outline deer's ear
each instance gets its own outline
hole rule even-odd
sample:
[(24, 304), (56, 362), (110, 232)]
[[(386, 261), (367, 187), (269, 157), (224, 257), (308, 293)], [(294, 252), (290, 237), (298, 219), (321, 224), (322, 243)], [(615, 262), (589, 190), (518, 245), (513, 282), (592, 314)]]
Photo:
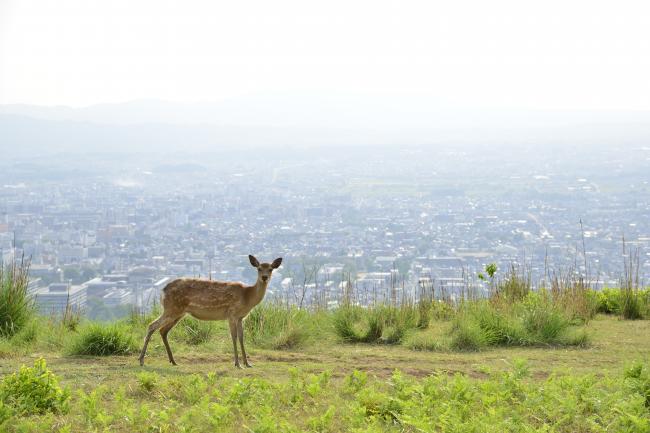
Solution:
[(253, 255), (249, 255), (249, 260), (252, 266), (257, 268), (258, 266), (259, 268), (259, 262)]
[(282, 258), (276, 258), (272, 263), (272, 268), (275, 269), (279, 268), (282, 262)]

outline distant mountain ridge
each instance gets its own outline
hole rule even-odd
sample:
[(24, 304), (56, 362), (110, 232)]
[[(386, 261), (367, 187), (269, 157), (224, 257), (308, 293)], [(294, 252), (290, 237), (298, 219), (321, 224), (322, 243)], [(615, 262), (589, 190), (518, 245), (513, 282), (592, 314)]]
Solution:
[(177, 103), (151, 100), (112, 104), (103, 104), (80, 108), (19, 105), (0, 105), (0, 149), (9, 156), (46, 155), (50, 153), (111, 151), (130, 152), (165, 152), (179, 149), (198, 152), (253, 148), (277, 149), (287, 147), (305, 148), (316, 147), (339, 149), (343, 146), (382, 146), (427, 145), (438, 149), (456, 146), (518, 146), (522, 145), (581, 146), (646, 146), (650, 137), (650, 112), (490, 110), (464, 110), (432, 104), (425, 110), (420, 99), (392, 100), (396, 105), (384, 101), (374, 107), (367, 101), (336, 99), (309, 102), (305, 99), (290, 100), (266, 97), (209, 103)]

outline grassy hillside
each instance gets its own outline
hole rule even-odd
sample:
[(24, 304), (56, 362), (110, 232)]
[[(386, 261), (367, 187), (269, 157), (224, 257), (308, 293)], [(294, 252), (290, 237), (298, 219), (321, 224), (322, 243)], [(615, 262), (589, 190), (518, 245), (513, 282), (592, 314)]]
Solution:
[(160, 336), (153, 336), (144, 368), (139, 366), (137, 356), (147, 325), (159, 313), (133, 314), (126, 320), (110, 323), (89, 322), (70, 309), (62, 316), (37, 317), (26, 295), (25, 269), (13, 267), (0, 274), (0, 432), (343, 432), (619, 432), (650, 433), (650, 320), (650, 291), (632, 287), (595, 292), (578, 283), (537, 293), (515, 274), (496, 284), (490, 299), (468, 299), (458, 302), (441, 302), (425, 296), (415, 302), (404, 300), (398, 304), (360, 307), (352, 299), (335, 310), (307, 310), (265, 302), (253, 310), (245, 322), (246, 347), (255, 368), (240, 370), (233, 367), (232, 345), (226, 323), (183, 319), (169, 336), (178, 366), (169, 365)]
[[(591, 338), (590, 347), (497, 347), (474, 352), (412, 350), (406, 345), (342, 343), (335, 335), (294, 348), (281, 350), (262, 349), (259, 344), (248, 343), (254, 368), (243, 370), (233, 368), (230, 341), (226, 329), (220, 324), (209, 339), (196, 345), (181, 327), (169, 335), (179, 366), (169, 365), (159, 336), (153, 340), (145, 367), (138, 367), (137, 354), (122, 356), (71, 356), (42, 335), (8, 354), (6, 340), (0, 366), (0, 374), (4, 379), (41, 356), (70, 395), (63, 410), (17, 415), (0, 406), (1, 431), (63, 431), (170, 432), (181, 431), (333, 431), (539, 431), (582, 432), (613, 431), (650, 432), (650, 321), (627, 321), (600, 314), (585, 327)], [(452, 327), (452, 322), (441, 321), (418, 333), (432, 332), (437, 327)]]

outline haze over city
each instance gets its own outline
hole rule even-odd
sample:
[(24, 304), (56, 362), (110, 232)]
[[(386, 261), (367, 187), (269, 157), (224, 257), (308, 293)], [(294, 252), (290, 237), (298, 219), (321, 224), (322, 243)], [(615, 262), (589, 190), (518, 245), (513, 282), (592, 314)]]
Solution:
[(539, 285), (554, 271), (579, 273), (599, 287), (620, 279), (623, 239), (639, 253), (642, 278), (650, 277), (650, 142), (650, 61), (646, 53), (648, 8), (641, 2), (548, 2), (532, 10), (520, 2), (330, 2), (318, 5), (301, 2), (95, 2), (66, 0), (61, 2), (5, 1), (0, 4), (0, 214), (0, 239), (4, 261), (23, 254), (31, 258), (34, 293), (48, 294), (50, 285), (72, 285), (83, 292), (87, 309), (97, 314), (103, 302), (124, 313), (128, 305), (149, 303), (163, 282), (180, 275), (250, 280), (245, 257), (252, 251), (264, 256), (285, 255), (284, 267), (271, 285), (276, 296), (285, 297), (309, 285), (308, 303), (324, 297), (336, 304), (347, 281), (366, 288), (416, 290), (425, 279), (452, 287), (471, 284), (483, 289), (476, 277), (487, 263), (529, 265)]

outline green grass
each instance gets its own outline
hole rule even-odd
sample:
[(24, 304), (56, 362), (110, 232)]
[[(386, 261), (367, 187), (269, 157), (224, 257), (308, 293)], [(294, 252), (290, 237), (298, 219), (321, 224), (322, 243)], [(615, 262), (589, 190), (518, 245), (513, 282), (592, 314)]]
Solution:
[[(599, 316), (588, 325), (598, 338), (589, 349), (565, 349), (502, 347), (483, 352), (414, 351), (402, 345), (348, 345), (332, 340), (294, 352), (250, 348), (256, 368), (244, 370), (232, 369), (229, 354), (215, 352), (215, 342), (190, 347), (193, 351), (177, 356), (180, 366), (170, 366), (163, 357), (152, 356), (145, 368), (138, 367), (136, 355), (87, 358), (71, 358), (58, 353), (47, 354), (49, 368), (55, 375), (39, 383), (56, 385), (36, 394), (59, 396), (60, 409), (17, 413), (9, 399), (0, 406), (0, 432), (86, 432), (91, 431), (136, 432), (166, 431), (229, 432), (460, 432), (468, 431), (549, 432), (650, 432), (650, 343), (646, 337), (650, 327), (649, 321), (625, 321)], [(21, 364), (34, 364), (31, 357), (6, 358), (0, 366), (2, 377), (18, 372)], [(438, 338), (447, 334), (442, 323), (418, 333)], [(32, 374), (27, 381), (40, 377)]]
[[(0, 432), (76, 432), (99, 431), (124, 432), (178, 431), (271, 432), (289, 431), (326, 432), (508, 431), (513, 432), (650, 432), (650, 338), (650, 320), (623, 320), (617, 315), (599, 315), (587, 321), (578, 321), (548, 294), (529, 294), (510, 304), (486, 301), (465, 303), (457, 309), (434, 302), (429, 309), (415, 303), (402, 308), (379, 306), (369, 310), (354, 306), (347, 310), (310, 312), (267, 303), (255, 308), (245, 322), (247, 351), (255, 368), (242, 370), (232, 368), (232, 343), (226, 322), (196, 322), (186, 317), (169, 336), (178, 366), (169, 365), (160, 336), (156, 333), (150, 342), (146, 367), (139, 367), (137, 355), (149, 318), (136, 315), (115, 324), (83, 323), (73, 330), (60, 320), (43, 318), (34, 320), (13, 336), (0, 338), (0, 381), (20, 371), (22, 365), (31, 365), (42, 356), (47, 360), (48, 373), (27, 375), (24, 384), (41, 377), (69, 395), (58, 410), (20, 412), (10, 398), (0, 400)], [(355, 335), (355, 340), (341, 338), (342, 329)], [(194, 333), (198, 326), (210, 326), (206, 334)], [(426, 327), (419, 316), (427, 310)], [(337, 329), (337, 321), (344, 319), (345, 328)]]

